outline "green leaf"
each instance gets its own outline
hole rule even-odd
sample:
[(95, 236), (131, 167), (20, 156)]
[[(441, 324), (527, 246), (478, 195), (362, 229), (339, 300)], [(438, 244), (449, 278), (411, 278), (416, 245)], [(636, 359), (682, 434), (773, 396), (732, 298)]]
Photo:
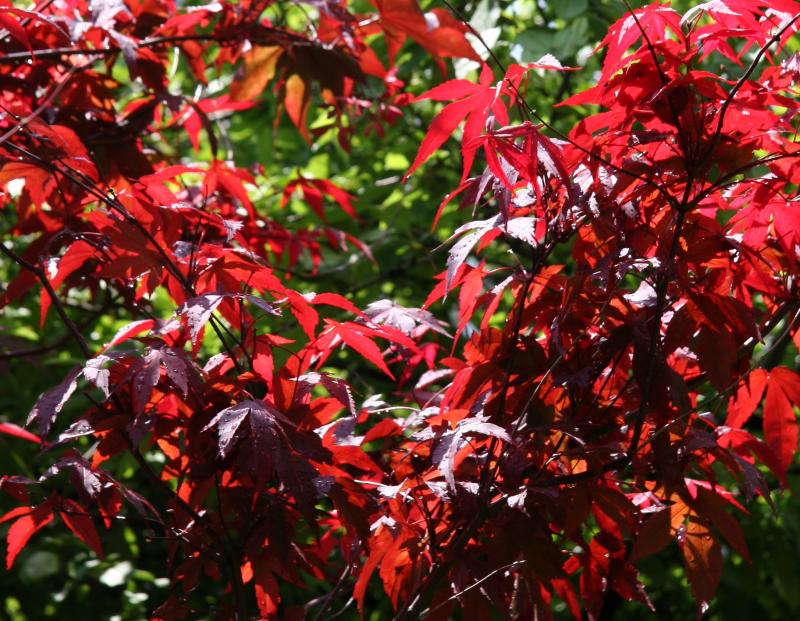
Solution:
[(553, 3), (553, 9), (559, 19), (570, 20), (583, 14), (589, 8), (589, 4), (588, 0), (559, 0)]

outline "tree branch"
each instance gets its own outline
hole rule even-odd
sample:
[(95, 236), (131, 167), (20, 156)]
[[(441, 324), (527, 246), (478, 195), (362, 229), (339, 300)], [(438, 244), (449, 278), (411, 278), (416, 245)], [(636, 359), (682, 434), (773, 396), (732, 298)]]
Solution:
[(74, 322), (67, 314), (61, 301), (49, 281), (44, 269), (27, 261), (8, 248), (4, 244), (0, 242), (0, 251), (21, 267), (33, 273), (41, 283), (51, 300), (53, 307), (76, 342), (85, 358), (88, 359), (93, 357), (92, 351), (82, 334)]

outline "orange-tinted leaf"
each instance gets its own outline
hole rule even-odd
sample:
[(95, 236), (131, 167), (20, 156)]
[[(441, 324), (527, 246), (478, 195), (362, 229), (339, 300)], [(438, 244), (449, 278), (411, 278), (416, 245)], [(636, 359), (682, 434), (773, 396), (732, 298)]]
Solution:
[(695, 518), (690, 518), (686, 525), (682, 543), (682, 550), (688, 579), (694, 596), (701, 607), (712, 599), (720, 582), (723, 563), (721, 548), (718, 540), (707, 525)]
[(255, 578), (255, 587), (256, 601), (261, 618), (269, 620), (272, 619), (277, 619), (278, 607), (280, 600), (278, 584), (271, 571), (265, 570), (256, 573)]
[(231, 86), (230, 93), (232, 99), (237, 101), (252, 100), (260, 94), (275, 75), (278, 61), (284, 50), (279, 46), (255, 46), (244, 55), (241, 73)]
[(297, 74), (293, 74), (286, 80), (284, 104), (288, 115), (306, 141), (310, 142), (311, 140), (306, 127), (306, 120), (310, 99), (310, 94), (306, 84), (302, 77)]

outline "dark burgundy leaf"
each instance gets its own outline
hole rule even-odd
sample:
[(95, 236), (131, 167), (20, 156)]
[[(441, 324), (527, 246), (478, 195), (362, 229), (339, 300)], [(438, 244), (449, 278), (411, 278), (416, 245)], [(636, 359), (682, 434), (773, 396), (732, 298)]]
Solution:
[(77, 381), (83, 370), (79, 367), (75, 367), (60, 384), (41, 395), (28, 416), (26, 426), (36, 423), (40, 437), (46, 436), (53, 424), (56, 417), (77, 387)]

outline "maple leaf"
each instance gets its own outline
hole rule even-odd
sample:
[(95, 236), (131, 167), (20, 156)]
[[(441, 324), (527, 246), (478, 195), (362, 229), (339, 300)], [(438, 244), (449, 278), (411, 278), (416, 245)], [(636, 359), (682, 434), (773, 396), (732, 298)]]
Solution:
[[(550, 53), (529, 65), (511, 65), (500, 80), (484, 65), (477, 80), (447, 80), (416, 99), (442, 103), (408, 169), (412, 175), (455, 135), (461, 142), (461, 182), (441, 203), (432, 224), (455, 197), (474, 214), (447, 240), (452, 247), (432, 291), (402, 286), (403, 304), (382, 299), (364, 308), (324, 286), (371, 288), (375, 283), (327, 280), (353, 260), (389, 261), (379, 208), (345, 232), (325, 225), (330, 202), (353, 224), (355, 198), (378, 199), (365, 173), (349, 186), (312, 176), (345, 162), (327, 152), (337, 138), (344, 157), (353, 136), (367, 149), (403, 116), (426, 73), (409, 73), (400, 47), (414, 40), (444, 70), (446, 56), (479, 60), (470, 43), (470, 27), (440, 8), (424, 11), (417, 0), (351, 2), (313, 0), (297, 15), (225, 0), (194, 7), (166, 0), (51, 3), (28, 13), (0, 0), (0, 27), (6, 35), (0, 74), (7, 85), (0, 122), (0, 188), (11, 221), (1, 253), (16, 266), (1, 299), (15, 328), (0, 345), (37, 329), (22, 307), (44, 276), (56, 293), (39, 298), (43, 357), (79, 341), (83, 354), (118, 318), (125, 324), (101, 350), (38, 399), (28, 419), (45, 437), (83, 378), (106, 397), (84, 405), (52, 444), (9, 422), (0, 423), (9, 450), (30, 441), (45, 474), (37, 481), (0, 472), (0, 487), (22, 506), (7, 513), (9, 567), (31, 536), (56, 517), (99, 556), (104, 547), (95, 512), (108, 528), (128, 502), (154, 537), (166, 536), (175, 594), (153, 614), (166, 619), (206, 614), (177, 593), (198, 593), (215, 579), (229, 596), (220, 616), (256, 603), (263, 618), (298, 618), (310, 610), (281, 592), (312, 580), (346, 586), (355, 566), (354, 597), (362, 614), (374, 572), (399, 616), (410, 617), (428, 605), (441, 616), (487, 616), (509, 609), (526, 618), (550, 618), (556, 596), (577, 617), (602, 617), (608, 592), (649, 604), (633, 563), (677, 541), (698, 607), (705, 608), (719, 584), (722, 540), (745, 558), (748, 549), (734, 512), (742, 508), (736, 491), (771, 502), (765, 467), (785, 486), (797, 455), (800, 374), (774, 365), (783, 354), (784, 329), (800, 343), (795, 314), (800, 205), (791, 192), (800, 184), (796, 138), (798, 61), (780, 54), (797, 29), (797, 6), (790, 0), (708, 0), (680, 15), (663, 3), (630, 11), (604, 33), (602, 67), (592, 88), (568, 98), (578, 108), (551, 127), (527, 101), (542, 71), (569, 71)], [(147, 497), (121, 485), (110, 474), (132, 459), (155, 468)], [(258, 100), (276, 128), (274, 149), (245, 142), (267, 134), (246, 130)], [(459, 299), (444, 310), (458, 325), (449, 353), (439, 343), (446, 333), (431, 307), (455, 288)], [(280, 207), (297, 198), (320, 225), (297, 226)], [(313, 148), (291, 149), (279, 125), (282, 110)], [(741, 71), (723, 77), (707, 56), (719, 52)], [(237, 541), (233, 565), (216, 535), (224, 529)], [(728, 398), (726, 425), (704, 407)], [(400, 371), (397, 389), (370, 371), (394, 372)], [(180, 62), (189, 66), (193, 80), (171, 80)], [(373, 257), (355, 229), (383, 249)], [(349, 321), (323, 320), (323, 311), (349, 315)], [(485, 159), (482, 174), (468, 179), (477, 158)], [(760, 411), (764, 441), (751, 430)], [(309, 164), (302, 171), (286, 158), (293, 154)], [(336, 358), (340, 345), (349, 350), (344, 368)], [(219, 333), (201, 343), (208, 322)], [(351, 385), (366, 393), (360, 408)], [(344, 252), (345, 265), (324, 263)]]
[(296, 380), (302, 388), (298, 392), (295, 398), (299, 400), (310, 393), (314, 386), (321, 384), (342, 406), (346, 407), (350, 415), (354, 417), (357, 415), (357, 411), (350, 387), (346, 382), (338, 378), (333, 377), (328, 374), (323, 373), (309, 372), (294, 379)]
[(490, 114), (496, 119), (496, 123), (502, 126), (508, 125), (509, 118), (506, 106), (501, 97), (502, 83), (493, 83), (494, 76), (488, 65), (483, 65), (478, 84), (462, 79), (451, 80), (435, 87), (417, 98), (417, 100), (430, 99), (436, 101), (456, 100), (443, 108), (434, 118), (411, 166), (404, 176), (405, 180), (434, 153), (451, 135), (460, 124), (466, 119), (461, 145), (463, 161), (462, 182), (466, 179), (480, 144), (477, 139), (485, 130)]
[[(48, 267), (50, 285), (56, 291), (68, 277), (86, 265), (87, 261), (93, 259), (96, 252), (95, 248), (83, 242), (75, 242), (70, 247), (60, 258), (49, 262)], [(43, 326), (52, 302), (49, 293), (43, 292), (40, 298), (40, 326)]]
[(673, 538), (673, 533), (671, 527), (671, 511), (669, 507), (663, 507), (649, 513), (637, 535), (631, 554), (631, 560), (634, 561), (656, 553), (666, 547)]
[(372, 327), (351, 322), (336, 322), (326, 318), (325, 322), (327, 326), (317, 339), (316, 346), (322, 353), (318, 364), (322, 364), (336, 345), (342, 343), (346, 345), (363, 356), (366, 360), (375, 365), (390, 377), (394, 377), (385, 362), (381, 351), (375, 343), (373, 338), (382, 338), (412, 350), (416, 349), (416, 343), (401, 332), (388, 326), (382, 326)]
[(680, 42), (684, 36), (681, 26), (681, 16), (673, 8), (655, 3), (639, 9), (635, 9), (631, 14), (627, 14), (610, 27), (608, 33), (594, 51), (606, 46), (607, 49), (600, 80), (605, 82), (620, 69), (638, 57), (649, 54), (649, 49), (639, 47), (632, 54), (625, 56), (626, 52), (632, 48), (636, 48), (635, 44), (645, 35), (651, 43), (663, 42), (668, 35), (667, 30), (671, 31), (671, 35), (677, 37)]
[(72, 451), (66, 456), (61, 458), (47, 469), (39, 481), (45, 481), (65, 472), (69, 474), (70, 480), (81, 497), (96, 500), (102, 498), (104, 490), (116, 486), (112, 478), (93, 466), (78, 453)]
[(276, 74), (277, 64), (284, 51), (281, 46), (254, 46), (244, 54), (242, 66), (231, 87), (230, 94), (234, 101), (251, 100), (260, 95)]
[[(204, 427), (203, 432), (216, 426), (218, 435), (218, 456), (225, 460), (239, 442), (245, 430), (250, 433), (245, 452), (248, 468), (254, 473), (257, 489), (263, 488), (270, 473), (273, 469), (277, 472), (281, 482), (292, 494), (299, 507), (310, 524), (315, 524), (315, 504), (319, 496), (319, 491), (314, 482), (319, 473), (306, 458), (314, 452), (307, 446), (307, 453), (300, 455), (293, 449), (290, 434), (294, 434), (295, 442), (306, 442), (310, 439), (318, 440), (315, 435), (298, 434), (293, 431), (294, 425), (280, 412), (268, 403), (251, 400), (246, 400), (221, 411)], [(318, 455), (321, 459), (325, 451), (320, 451)]]
[(221, 411), (203, 428), (203, 432), (216, 427), (218, 432), (218, 453), (221, 459), (225, 459), (235, 445), (237, 433), (245, 422), (249, 422), (251, 433), (268, 448), (268, 452), (272, 453), (276, 449), (283, 437), (283, 433), (279, 421), (291, 424), (284, 415), (268, 404), (259, 401), (246, 400)]
[(371, 302), (365, 309), (364, 313), (372, 323), (390, 325), (408, 335), (412, 335), (417, 326), (433, 330), (445, 336), (450, 337), (448, 333), (430, 312), (417, 308), (406, 308), (387, 299)]
[(53, 512), (50, 503), (46, 502), (32, 508), (23, 507), (10, 511), (0, 518), (0, 523), (17, 518), (11, 525), (7, 534), (7, 544), (6, 569), (10, 570), (17, 556), (35, 533), (43, 528), (53, 520)]
[(222, 292), (218, 293), (205, 293), (189, 299), (176, 311), (177, 315), (184, 317), (189, 328), (192, 343), (196, 345), (203, 329), (225, 298), (244, 299), (271, 314), (276, 315), (280, 314), (275, 308), (264, 300), (251, 294), (241, 294), (230, 292)]
[(537, 219), (533, 217), (522, 217), (507, 219), (502, 214), (489, 219), (469, 222), (457, 228), (451, 236), (450, 240), (469, 231), (454, 244), (448, 255), (445, 283), (445, 293), (449, 291), (456, 274), (463, 264), (475, 245), (491, 233), (498, 234), (502, 233), (533, 246), (537, 245), (535, 230)]
[(800, 407), (800, 375), (793, 371), (784, 367), (777, 367), (771, 370), (764, 403), (764, 433), (765, 439), (777, 456), (782, 470), (786, 471), (798, 449), (798, 423), (793, 407)]
[(156, 321), (151, 319), (133, 321), (119, 329), (108, 343), (104, 346), (102, 351), (106, 351), (145, 331), (151, 330), (156, 325)]
[(474, 435), (483, 435), (497, 438), (509, 444), (513, 441), (505, 429), (488, 421), (484, 418), (474, 417), (459, 421), (454, 430), (446, 432), (441, 438), (433, 455), (433, 460), (445, 478), (451, 491), (456, 491), (455, 466), (455, 459), (458, 452), (464, 445), (463, 437)]
[(60, 384), (41, 395), (29, 414), (26, 425), (37, 424), (40, 437), (46, 436), (55, 421), (56, 417), (73, 393), (77, 387), (77, 381), (82, 371), (80, 367), (75, 367)]
[(398, 50), (409, 36), (435, 56), (468, 58), (479, 62), (480, 58), (465, 38), (466, 26), (441, 9), (436, 9), (423, 13), (416, 0), (369, 0), (380, 12), (381, 23), (385, 31), (388, 45), (390, 62), (393, 63)]
[(133, 402), (133, 410), (136, 415), (140, 415), (144, 412), (146, 404), (149, 402), (153, 389), (160, 379), (161, 369), (161, 353), (157, 350), (149, 350), (134, 368), (131, 387)]
[(327, 221), (323, 206), (323, 196), (327, 196), (334, 200), (347, 215), (357, 219), (357, 215), (352, 205), (354, 197), (327, 179), (317, 179), (307, 178), (298, 173), (298, 177), (285, 186), (282, 196), (280, 206), (284, 208), (295, 191), (299, 189), (304, 199), (323, 222)]
[(747, 512), (728, 491), (720, 490), (704, 481), (700, 481), (694, 488), (693, 492), (689, 484), (690, 493), (694, 493), (694, 506), (701, 515), (707, 516), (718, 532), (723, 536), (730, 546), (740, 554), (747, 562), (751, 561), (746, 541), (741, 527), (734, 517), (725, 510), (726, 502), (743, 512)]
[(202, 330), (224, 298), (224, 294), (210, 294), (205, 294), (189, 299), (178, 309), (177, 314), (185, 317), (190, 331), (192, 341), (195, 345)]
[(187, 106), (176, 115), (178, 121), (183, 128), (196, 151), (200, 149), (200, 131), (204, 130), (208, 136), (213, 156), (216, 157), (218, 149), (216, 136), (214, 132), (213, 120), (225, 112), (244, 110), (254, 107), (255, 103), (250, 101), (242, 101), (241, 97), (237, 98), (236, 93), (232, 84), (230, 95), (224, 95), (219, 97), (205, 98), (198, 101), (187, 99)]
[(728, 416), (725, 422), (726, 426), (734, 428), (741, 428), (758, 406), (762, 398), (769, 379), (769, 373), (765, 370), (760, 368), (756, 368), (746, 377), (744, 382), (737, 390), (734, 396), (731, 397), (728, 412)]
[(101, 542), (93, 521), (91, 517), (86, 514), (86, 510), (74, 501), (67, 499), (62, 502), (62, 504), (59, 515), (63, 521), (76, 536), (94, 551), (101, 560), (104, 556)]
[[(318, 42), (304, 41), (292, 46), (277, 59), (278, 71), (280, 73), (283, 92), (283, 104), (287, 114), (305, 140), (310, 143), (311, 139), (307, 126), (307, 117), (310, 106), (312, 89), (315, 83), (332, 96), (340, 96), (346, 93), (347, 85), (362, 81), (364, 77), (360, 67), (350, 55), (344, 53), (338, 47), (322, 45)], [(254, 67), (255, 71), (264, 71), (263, 66)], [(263, 82), (263, 76), (258, 79), (258, 83)]]
[(713, 597), (719, 584), (722, 572), (723, 558), (720, 544), (717, 538), (707, 525), (697, 518), (690, 518), (686, 525), (681, 546), (684, 558), (687, 575), (693, 594), (698, 603), (699, 610), (705, 609), (708, 603)]
[[(155, 387), (160, 382), (162, 368), (167, 376), (184, 396), (188, 393), (190, 382), (195, 383), (197, 379), (197, 371), (183, 350), (164, 346), (158, 346), (146, 349), (144, 356), (128, 367), (125, 378), (130, 380), (133, 410), (136, 416), (143, 414)], [(105, 392), (107, 397), (110, 393), (109, 385), (110, 369), (104, 368), (104, 364), (114, 358), (102, 355), (87, 362), (82, 374)]]

